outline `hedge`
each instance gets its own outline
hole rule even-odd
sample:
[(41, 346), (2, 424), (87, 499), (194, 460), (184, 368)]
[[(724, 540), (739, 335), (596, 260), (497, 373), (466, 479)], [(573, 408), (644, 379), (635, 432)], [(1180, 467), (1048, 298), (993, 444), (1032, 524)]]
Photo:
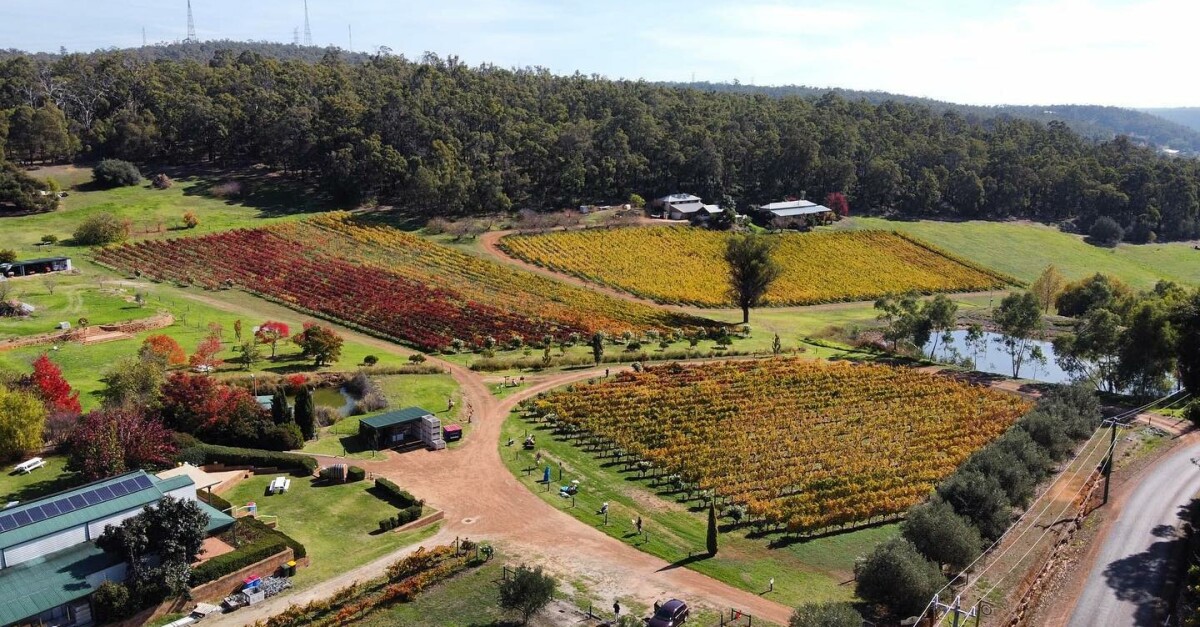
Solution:
[(229, 510), (233, 507), (231, 503), (220, 496), (204, 490), (197, 490), (197, 498), (216, 509), (222, 511)]
[(402, 489), (393, 482), (385, 478), (378, 478), (375, 482), (375, 486), (382, 494), (381, 498), (401, 509), (405, 509), (417, 505), (423, 505), (424, 501), (418, 499), (407, 491)]
[(393, 529), (414, 521), (420, 518), (423, 512), (423, 506), (415, 504), (409, 507), (401, 509), (397, 515), (379, 522), (380, 530), (385, 531)]
[(284, 533), (268, 526), (257, 519), (252, 517), (243, 517), (238, 520), (249, 526), (253, 527), (262, 533), (269, 535), (273, 535), (279, 538), (293, 549), (295, 559), (303, 558), (307, 555), (305, 546), (301, 543)]
[(254, 542), (241, 547), (231, 552), (216, 556), (202, 563), (191, 571), (191, 586), (196, 586), (213, 581), (278, 553), (286, 549), (288, 544), (278, 537), (272, 536), (266, 536)]
[(315, 473), (319, 466), (317, 460), (309, 456), (295, 453), (267, 451), (259, 449), (238, 448), (209, 444), (198, 444), (182, 450), (177, 456), (180, 461), (187, 461), (194, 464), (221, 463), (229, 465), (246, 465), (260, 467), (271, 467), (290, 470), (308, 475)]
[(350, 466), (347, 472), (347, 482), (353, 482), (365, 480), (366, 472), (363, 468), (355, 466)]

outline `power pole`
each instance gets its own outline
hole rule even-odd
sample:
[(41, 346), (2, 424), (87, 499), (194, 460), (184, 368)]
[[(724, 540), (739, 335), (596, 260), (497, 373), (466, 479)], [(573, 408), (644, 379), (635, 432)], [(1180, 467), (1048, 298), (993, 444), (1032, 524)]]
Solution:
[(1108, 421), (1110, 426), (1110, 445), (1103, 467), (1104, 479), (1103, 504), (1107, 504), (1109, 497), (1111, 475), (1114, 459), (1116, 436), (1118, 421), (1114, 419)]
[(939, 609), (948, 613), (953, 613), (952, 623), (952, 627), (960, 627), (965, 624), (965, 619), (976, 618), (976, 624), (978, 625), (980, 613), (978, 603), (967, 610), (962, 609), (960, 596), (955, 596), (952, 604), (948, 604), (940, 602), (939, 597), (935, 596), (931, 605), (934, 612), (935, 620)]
[(190, 0), (187, 0), (187, 36), (184, 42), (193, 43), (197, 41), (195, 26), (193, 16), (192, 8)]
[(309, 19), (307, 0), (305, 0), (304, 5), (304, 46), (313, 46), (312, 36)]

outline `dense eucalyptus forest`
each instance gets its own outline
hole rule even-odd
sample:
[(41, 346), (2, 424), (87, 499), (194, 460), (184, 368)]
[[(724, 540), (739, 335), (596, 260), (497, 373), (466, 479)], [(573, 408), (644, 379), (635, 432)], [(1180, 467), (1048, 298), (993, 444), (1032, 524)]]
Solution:
[[(827, 192), (845, 191), (855, 212), (953, 218), (1029, 218), (1087, 229), (1102, 215), (1115, 219), (1133, 241), (1200, 237), (1200, 161), (1163, 157), (1123, 137), (1097, 144), (1061, 124), (1003, 118), (983, 119), (912, 103), (850, 100), (836, 94), (810, 97), (718, 92), (580, 75), (556, 76), (545, 70), (468, 66), (455, 59), (430, 55), (417, 61), (386, 54), (348, 60), (331, 48), (317, 61), (278, 58), (251, 51), (215, 51), (209, 60), (150, 58), (133, 50), (51, 56), (0, 56), (0, 130), (7, 159), (19, 164), (113, 157), (144, 163), (207, 163), (229, 168), (260, 163), (314, 182), (327, 192), (348, 201), (375, 201), (418, 209), (430, 215), (457, 215), (520, 208), (553, 208), (683, 191), (743, 207), (798, 195), (822, 199)], [(0, 195), (22, 177), (11, 165), (0, 177)]]

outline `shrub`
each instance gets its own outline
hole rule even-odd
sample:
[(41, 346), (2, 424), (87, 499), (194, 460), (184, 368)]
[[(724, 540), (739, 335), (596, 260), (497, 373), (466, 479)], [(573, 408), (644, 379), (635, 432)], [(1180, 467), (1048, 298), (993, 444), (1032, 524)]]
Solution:
[(182, 218), (185, 228), (192, 229), (199, 225), (199, 220), (195, 212), (189, 210), (184, 213)]
[(196, 497), (214, 508), (222, 511), (227, 510), (232, 508), (232, 504), (222, 497), (206, 490), (199, 490)]
[(267, 536), (238, 548), (234, 551), (213, 557), (193, 568), (190, 581), (192, 586), (200, 585), (220, 578), (285, 550), (289, 546), (282, 539), (272, 536)]
[(88, 246), (95, 245), (102, 245), (120, 242), (128, 238), (129, 226), (111, 213), (103, 212), (85, 218), (74, 231), (73, 238), (75, 244)]
[(416, 353), (409, 356), (408, 361), (414, 364), (418, 364), (422, 363), (426, 361), (426, 356), (420, 353)]
[(905, 520), (901, 525), (901, 532), (904, 538), (913, 544), (923, 555), (937, 563), (951, 566), (955, 571), (960, 571), (972, 562), (980, 553), (982, 543), (978, 530), (973, 527), (969, 521), (955, 513), (950, 505), (938, 499), (934, 499), (909, 509)]
[(269, 450), (287, 451), (301, 448), (304, 442), (304, 438), (299, 426), (293, 422), (288, 422), (283, 424), (275, 425), (266, 432), (262, 444)]
[(49, 234), (42, 236), (40, 241), (44, 244), (49, 245), (53, 245), (58, 243), (59, 239), (57, 235)]
[(276, 529), (271, 528), (264, 523), (254, 518), (247, 517), (238, 519), (239, 523), (251, 528), (258, 536), (271, 535), (277, 537), (290, 547), (292, 548), (296, 559), (304, 558), (307, 555), (306, 548), (303, 544), (284, 533)]
[(17, 254), (15, 250), (11, 249), (0, 249), (0, 263), (13, 263), (17, 261)]
[(1012, 512), (1007, 498), (996, 479), (973, 470), (962, 470), (953, 474), (937, 488), (937, 494), (945, 501), (952, 504), (957, 513), (973, 523), (983, 537), (990, 540), (998, 538), (1007, 528), (1011, 522)]
[(157, 189), (168, 189), (173, 185), (173, 181), (170, 177), (163, 173), (155, 175), (152, 179), (152, 186)]
[(126, 161), (114, 159), (106, 159), (99, 162), (93, 169), (93, 176), (96, 182), (104, 186), (111, 187), (129, 186), (138, 184), (142, 178), (139, 169), (133, 164)]
[(1200, 400), (1193, 400), (1188, 405), (1184, 411), (1183, 417), (1190, 421), (1195, 425), (1200, 426)]
[(377, 356), (373, 355), (366, 355), (363, 360), (363, 364), (367, 366), (375, 366), (379, 360)]
[(366, 475), (366, 471), (362, 468), (357, 466), (350, 466), (347, 475), (347, 481), (352, 482), (361, 481), (365, 479)]
[(1089, 238), (1094, 242), (1103, 246), (1114, 246), (1122, 241), (1124, 237), (1124, 230), (1116, 221), (1107, 216), (1102, 216), (1094, 222), (1092, 226), (1089, 230)]
[(129, 591), (125, 585), (111, 581), (105, 581), (97, 587), (91, 598), (96, 620), (101, 624), (116, 622), (130, 616), (135, 609), (131, 604)]
[(322, 405), (316, 405), (314, 413), (314, 419), (317, 425), (322, 426), (330, 426), (340, 421), (343, 417), (337, 409)]
[(855, 565), (856, 595), (869, 602), (881, 603), (888, 606), (896, 616), (905, 617), (914, 615), (921, 611), (931, 598), (945, 583), (945, 578), (937, 565), (923, 557), (907, 539), (895, 538), (877, 546), (872, 553)]
[(515, 571), (512, 577), (502, 581), (499, 588), (500, 604), (503, 608), (520, 612), (525, 624), (535, 614), (545, 607), (553, 598), (557, 585), (556, 579), (542, 572), (542, 567), (530, 568), (522, 564)]
[(279, 452), (206, 444), (197, 444), (181, 451), (180, 456), (187, 454), (190, 460), (199, 460), (199, 464), (212, 463), (221, 463), (229, 465), (245, 465), (261, 467), (271, 467), (290, 470), (308, 475), (315, 473), (318, 467), (317, 461), (309, 456), (295, 453)]
[(788, 627), (862, 627), (863, 619), (850, 603), (840, 602), (822, 602), (802, 605), (796, 608), (789, 620)]
[(405, 509), (417, 505), (424, 505), (423, 501), (418, 499), (407, 491), (402, 489), (393, 482), (385, 478), (377, 478), (375, 481), (375, 488), (382, 499), (401, 509)]

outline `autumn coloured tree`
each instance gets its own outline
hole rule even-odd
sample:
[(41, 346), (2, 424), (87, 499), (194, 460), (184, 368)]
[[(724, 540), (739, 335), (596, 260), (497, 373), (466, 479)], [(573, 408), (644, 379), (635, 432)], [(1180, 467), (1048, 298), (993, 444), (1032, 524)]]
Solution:
[(178, 342), (173, 338), (164, 334), (157, 334), (147, 337), (142, 346), (142, 351), (147, 352), (160, 357), (166, 362), (168, 366), (176, 366), (185, 364), (187, 361), (187, 356), (185, 352)]
[(49, 359), (47, 354), (43, 354), (33, 362), (33, 372), (28, 378), (29, 384), (45, 404), (48, 414), (59, 414), (78, 415), (81, 411), (78, 391), (72, 391), (71, 387), (62, 375), (61, 369)]
[(304, 324), (303, 331), (293, 337), (293, 341), (302, 348), (303, 355), (314, 358), (314, 365), (319, 367), (339, 360), (343, 342), (343, 338), (329, 327), (310, 322)]
[(845, 217), (849, 215), (850, 211), (848, 200), (843, 192), (829, 192), (825, 199), (825, 206), (835, 212), (838, 216)]
[(231, 405), (234, 401), (232, 397), (233, 388), (220, 384), (215, 378), (183, 372), (177, 372), (169, 376), (162, 388), (163, 400), (163, 418), (168, 427), (187, 433), (196, 433), (213, 427), (218, 423), (226, 419)]
[(222, 360), (216, 358), (222, 347), (220, 338), (216, 335), (210, 335), (201, 341), (196, 350), (190, 358), (188, 363), (193, 367), (205, 367), (211, 369), (215, 368), (221, 364)]
[(93, 411), (82, 417), (68, 440), (68, 468), (79, 472), (88, 481), (101, 479), (132, 470), (169, 466), (176, 450), (171, 431), (166, 428), (160, 419), (131, 404)]
[(271, 347), (271, 360), (276, 357), (277, 342), (290, 336), (289, 326), (285, 323), (276, 321), (268, 321), (260, 325), (255, 335), (258, 342), (262, 344), (269, 344)]

